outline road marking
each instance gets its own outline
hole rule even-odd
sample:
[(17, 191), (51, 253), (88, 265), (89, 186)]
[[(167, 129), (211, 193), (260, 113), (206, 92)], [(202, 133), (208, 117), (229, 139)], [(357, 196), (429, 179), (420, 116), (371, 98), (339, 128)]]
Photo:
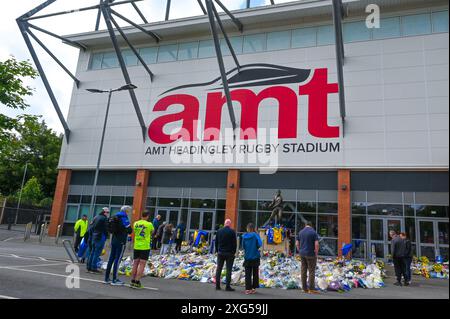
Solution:
[[(11, 270), (20, 271), (33, 273), (47, 275), (53, 276), (66, 278), (70, 276), (46, 272), (36, 271), (35, 270), (21, 269), (9, 267), (4, 267), (1, 269), (6, 269)], [(102, 283), (103, 285), (103, 281), (99, 280), (92, 279), (79, 277), (72, 277), (72, 279), (76, 279), (93, 282)], [(147, 287), (143, 287), (143, 289), (158, 291), (159, 289), (160, 288)], [(123, 286), (130, 287), (130, 285), (129, 285), (125, 285)]]
[(20, 299), (18, 298), (12, 297), (10, 296), (0, 295), (0, 299), (4, 299), (13, 300)]
[(8, 266), (0, 266), (0, 269), (7, 268), (9, 269), (14, 268), (34, 267), (54, 266), (61, 265), (66, 265), (70, 263), (53, 263), (51, 264), (44, 264), (30, 265), (26, 265)]
[(55, 262), (63, 262), (72, 263), (72, 261), (68, 260), (60, 259), (46, 258), (38, 256), (20, 256), (13, 254), (0, 254), (0, 257), (3, 257), (21, 259), (42, 261)]
[(21, 237), (12, 237), (2, 240), (2, 242), (7, 242), (14, 239), (18, 239)]

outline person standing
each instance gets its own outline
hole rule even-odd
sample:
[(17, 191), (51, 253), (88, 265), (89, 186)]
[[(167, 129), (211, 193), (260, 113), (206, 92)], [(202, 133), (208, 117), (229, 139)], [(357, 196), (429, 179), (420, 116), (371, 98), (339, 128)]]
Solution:
[(107, 226), (107, 220), (109, 213), (109, 208), (104, 207), (101, 213), (95, 217), (91, 226), (91, 247), (89, 255), (87, 262), (87, 268), (89, 273), (101, 273), (97, 268), (98, 260), (101, 254), (105, 244), (108, 235)]
[(164, 255), (168, 253), (170, 253), (171, 242), (173, 234), (173, 226), (172, 224), (168, 224), (164, 227), (161, 241), (161, 248), (160, 255)]
[(299, 232), (297, 240), (297, 248), (299, 252), (301, 259), (301, 274), (302, 288), (305, 293), (315, 294), (318, 293), (315, 289), (315, 273), (317, 261), (317, 257), (319, 250), (319, 246), (318, 235), (316, 231), (312, 228), (311, 222), (307, 221), (304, 228)]
[(181, 221), (177, 226), (175, 230), (174, 239), (176, 245), (175, 248), (176, 253), (179, 253), (181, 250), (181, 246), (184, 239), (186, 227), (183, 221)]
[(85, 235), (87, 231), (88, 225), (88, 219), (87, 215), (84, 214), (81, 219), (78, 220), (75, 224), (74, 229), (76, 236), (74, 245), (74, 249), (76, 253), (78, 253), (80, 244)]
[(231, 286), (231, 278), (233, 265), (237, 247), (237, 242), (236, 233), (231, 227), (231, 220), (227, 219), (225, 222), (225, 226), (218, 231), (216, 237), (217, 266), (216, 275), (216, 290), (221, 290), (220, 286), (221, 276), (224, 264), (226, 263), (226, 291), (235, 291)]
[(156, 249), (160, 249), (161, 247), (162, 237), (164, 233), (165, 226), (167, 225), (167, 222), (162, 222), (157, 229), (156, 234)]
[(247, 232), (242, 237), (243, 240), (242, 243), (245, 254), (244, 256), (245, 278), (245, 294), (252, 294), (256, 293), (256, 288), (259, 288), (259, 276), (260, 254), (259, 249), (262, 245), (262, 241), (259, 235), (256, 233), (254, 224), (250, 223), (247, 226)]
[(410, 239), (407, 236), (405, 232), (401, 232), (403, 233), (400, 233), (400, 237), (404, 240), (405, 244), (405, 255), (404, 259), (405, 275), (405, 280), (404, 285), (407, 286), (411, 284), (412, 277), (411, 274), (411, 267), (413, 255), (412, 246)]
[[(119, 212), (109, 220), (109, 230), (112, 235), (110, 255), (109, 258), (105, 275), (105, 279), (104, 284), (110, 284), (116, 286), (124, 285), (124, 282), (123, 282), (117, 278), (118, 268), (119, 263), (122, 256), (123, 249), (127, 242), (128, 235), (132, 233), (131, 225), (127, 215), (131, 213), (132, 208), (129, 206), (123, 206)], [(111, 268), (113, 268), (112, 283), (110, 279)]]
[(131, 287), (139, 289), (144, 288), (140, 281), (143, 275), (145, 268), (146, 263), (150, 255), (151, 242), (154, 229), (153, 225), (148, 220), (150, 216), (149, 212), (145, 211), (142, 215), (142, 219), (134, 223), (133, 227), (134, 231), (134, 247), (133, 266), (131, 276)]
[(153, 240), (152, 241), (152, 249), (156, 250), (157, 248), (157, 230), (158, 230), (160, 225), (161, 215), (158, 214), (153, 220), (152, 224), (154, 229), (154, 233), (152, 235)]
[(405, 256), (406, 248), (405, 241), (398, 235), (396, 231), (392, 230), (389, 233), (391, 240), (391, 251), (395, 272), (396, 278), (396, 282), (393, 284), (397, 286), (402, 286), (401, 280), (402, 276), (407, 284), (407, 278), (405, 272)]

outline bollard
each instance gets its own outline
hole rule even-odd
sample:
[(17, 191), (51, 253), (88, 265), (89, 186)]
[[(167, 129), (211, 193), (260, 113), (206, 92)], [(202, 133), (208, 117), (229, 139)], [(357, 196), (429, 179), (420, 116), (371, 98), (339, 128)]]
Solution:
[(39, 238), (39, 242), (41, 243), (46, 230), (45, 227), (46, 229), (46, 225), (44, 222), (41, 226), (41, 229)]
[(31, 232), (32, 226), (33, 225), (31, 221), (30, 223), (27, 224), (25, 230), (24, 237), (24, 241), (28, 240), (29, 239), (30, 239)]
[(61, 234), (61, 229), (62, 229), (61, 225), (58, 225), (57, 230), (55, 242), (56, 246), (57, 245)]

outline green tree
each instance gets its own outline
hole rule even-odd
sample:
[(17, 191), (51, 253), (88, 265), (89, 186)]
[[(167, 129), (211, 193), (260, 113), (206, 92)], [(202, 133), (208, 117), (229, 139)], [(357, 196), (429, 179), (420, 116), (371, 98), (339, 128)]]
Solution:
[[(41, 185), (36, 177), (33, 176), (32, 178), (27, 181), (23, 188), (21, 198), (21, 202), (26, 203), (32, 204), (33, 205), (37, 205), (40, 203), (44, 196), (43, 194)], [(20, 189), (16, 195), (16, 199), (17, 198), (19, 197)]]
[[(24, 98), (33, 94), (33, 90), (31, 87), (24, 85), (23, 78), (36, 78), (38, 74), (28, 61), (18, 61), (13, 57), (12, 57), (4, 61), (0, 61), (0, 104), (8, 108), (24, 110), (28, 105)], [(17, 119), (12, 118), (5, 115), (0, 112), (0, 146), (3, 144), (8, 142), (14, 129), (16, 129), (19, 123)]]
[(18, 124), (16, 130), (11, 136), (8, 143), (0, 146), (0, 193), (5, 194), (13, 194), (20, 188), (26, 163), (28, 163), (27, 173), (27, 177), (34, 176), (39, 182), (42, 188), (43, 197), (53, 197), (57, 174), (57, 168), (62, 140), (62, 136), (57, 134), (47, 127), (46, 123), (38, 116), (22, 115), (18, 117)]

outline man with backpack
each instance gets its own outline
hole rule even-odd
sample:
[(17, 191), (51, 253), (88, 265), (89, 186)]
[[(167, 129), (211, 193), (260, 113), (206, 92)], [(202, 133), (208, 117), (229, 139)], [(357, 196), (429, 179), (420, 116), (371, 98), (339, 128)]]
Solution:
[(89, 228), (90, 236), (90, 242), (91, 240), (89, 256), (87, 262), (87, 269), (89, 273), (99, 274), (100, 272), (97, 268), (98, 261), (103, 249), (108, 235), (107, 226), (108, 222), (109, 208), (104, 207), (100, 213), (96, 216)]
[[(105, 279), (104, 284), (110, 284), (116, 286), (124, 285), (124, 282), (123, 282), (117, 278), (118, 268), (119, 262), (122, 256), (123, 250), (127, 242), (128, 235), (132, 233), (132, 230), (130, 222), (128, 218), (128, 214), (130, 214), (132, 209), (130, 206), (123, 206), (119, 212), (114, 216), (109, 219), (108, 224), (108, 231), (112, 234), (110, 255), (109, 258), (105, 275)], [(113, 279), (111, 283), (110, 279), (110, 275), (112, 266), (113, 268)]]

